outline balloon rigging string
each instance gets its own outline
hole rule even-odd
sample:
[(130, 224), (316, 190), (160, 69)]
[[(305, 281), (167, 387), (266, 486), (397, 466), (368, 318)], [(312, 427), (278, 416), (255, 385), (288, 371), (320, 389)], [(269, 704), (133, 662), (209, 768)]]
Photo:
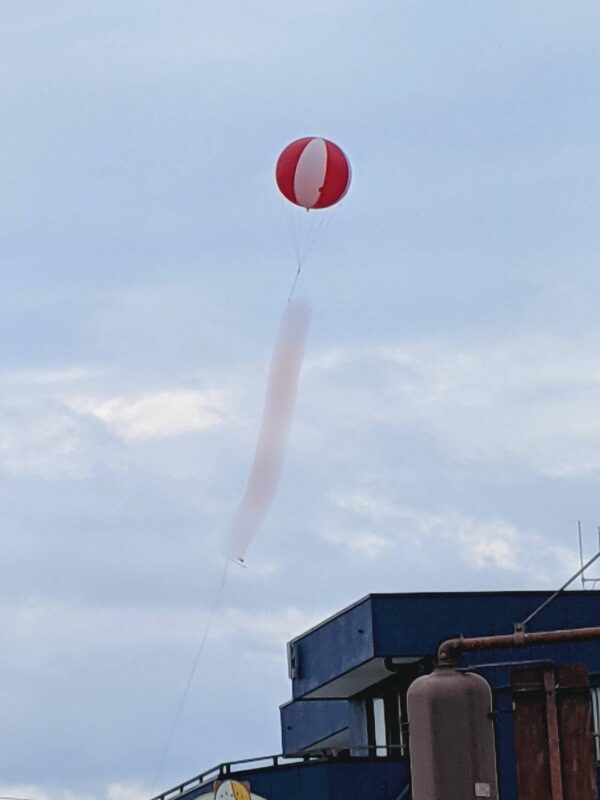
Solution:
[[(329, 209), (317, 211), (318, 216), (316, 221), (309, 226), (305, 240), (304, 247), (301, 253), (301, 261), (304, 262), (308, 257), (326, 229), (333, 213), (334, 209)], [(315, 213), (313, 212), (313, 218)]]
[(294, 277), (287, 301), (289, 304), (292, 300), (301, 272), (302, 264), (300, 260), (298, 260), (297, 265), (297, 270)]
[(315, 246), (330, 225), (338, 205), (326, 210), (320, 211), (316, 223), (312, 220), (304, 234), (302, 246), (300, 246), (298, 239), (298, 233), (294, 225), (293, 218), (290, 217), (289, 209), (286, 206), (285, 213), (286, 221), (294, 249), (297, 267), (288, 297), (288, 304), (292, 300), (301, 274), (302, 268)]
[(225, 560), (224, 568), (206, 621), (192, 665), (182, 692), (179, 699), (173, 719), (159, 756), (152, 784), (152, 790), (154, 790), (163, 770), (175, 732), (178, 726), (199, 665), (204, 652), (207, 641), (215, 619), (225, 587), (227, 579), (229, 562)]
[(292, 211), (287, 202), (282, 205), (282, 210), (289, 236), (292, 242), (296, 259), (297, 262), (301, 262), (301, 257), (298, 232), (295, 222), (295, 215), (292, 215)]

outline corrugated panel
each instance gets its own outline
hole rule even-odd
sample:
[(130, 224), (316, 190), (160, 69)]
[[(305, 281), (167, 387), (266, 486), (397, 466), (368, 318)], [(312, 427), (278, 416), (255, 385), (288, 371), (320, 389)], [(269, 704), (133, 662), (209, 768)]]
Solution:
[(512, 683), (519, 800), (597, 800), (596, 765), (591, 723), (591, 708), (587, 670), (584, 665), (548, 666), (513, 670)]

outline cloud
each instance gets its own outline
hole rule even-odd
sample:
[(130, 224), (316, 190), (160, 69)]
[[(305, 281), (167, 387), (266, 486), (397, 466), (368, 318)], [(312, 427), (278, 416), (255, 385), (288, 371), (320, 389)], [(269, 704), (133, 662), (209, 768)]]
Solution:
[(92, 382), (102, 378), (101, 371), (76, 366), (59, 370), (39, 369), (5, 371), (0, 373), (0, 469), (6, 474), (22, 477), (30, 475), (47, 479), (86, 478), (101, 464), (118, 466), (121, 456), (119, 444), (97, 421), (76, 411), (65, 402), (65, 393), (84, 382)]
[(107, 427), (124, 440), (140, 440), (159, 439), (201, 432), (221, 425), (226, 421), (229, 403), (224, 392), (214, 390), (198, 391), (194, 390), (172, 389), (152, 392), (135, 398), (121, 397), (96, 398), (84, 397), (75, 397), (69, 401), (72, 408), (83, 414), (88, 414), (105, 423)]
[(19, 403), (4, 401), (0, 406), (0, 468), (7, 473), (18, 476), (33, 475), (48, 479), (89, 477), (100, 463), (117, 463), (119, 458), (118, 447), (95, 422), (76, 413), (58, 401), (48, 400), (24, 400)]
[(391, 540), (366, 528), (362, 528), (346, 529), (342, 527), (338, 528), (325, 526), (322, 531), (322, 537), (327, 541), (334, 544), (342, 545), (348, 549), (352, 554), (362, 558), (373, 559), (377, 559), (394, 545)]
[(28, 391), (33, 387), (77, 385), (83, 381), (89, 381), (95, 379), (102, 378), (105, 373), (101, 370), (78, 366), (73, 366), (62, 369), (37, 369), (6, 371), (0, 372), (0, 386), (5, 387), (20, 388)]
[(566, 518), (596, 514), (600, 448), (596, 319), (598, 185), (589, 166), (597, 161), (595, 106), (597, 3), (566, 19), (558, 1), (512, 14), (503, 3), (483, 3), (463, 15), (450, 3), (383, 3), (376, 10), (354, 1), (248, 4), (180, 4), (113, 2), (90, 7), (60, 0), (52, 4), (5, 3), (3, 111), (3, 240), (2, 357), (17, 370), (0, 374), (0, 459), (2, 498), (0, 556), (7, 569), (4, 595), (0, 687), (13, 724), (5, 729), (0, 765), (6, 783), (27, 784), (45, 800), (80, 798), (138, 800), (149, 772), (206, 613), (214, 580), (213, 543), (239, 498), (253, 451), (274, 324), (295, 269), (270, 171), (278, 150), (308, 128), (338, 140), (352, 156), (356, 177), (352, 193), (299, 283), (317, 304), (290, 447), (272, 516), (253, 545), (249, 569), (236, 576), (214, 632), (205, 691), (173, 751), (172, 785), (219, 759), (274, 751), (278, 738), (277, 704), (287, 696), (283, 640), (368, 591), (439, 589), (452, 563), (454, 588), (537, 582), (534, 570), (561, 577), (574, 554), (560, 547)]
[(475, 570), (496, 569), (525, 575), (540, 581), (569, 570), (575, 571), (578, 564), (576, 552), (554, 544), (536, 531), (524, 530), (501, 518), (477, 519), (453, 510), (436, 512), (405, 507), (389, 497), (364, 489), (334, 493), (331, 498), (333, 512), (341, 512), (349, 522), (347, 531), (340, 527), (332, 532), (328, 524), (324, 523), (321, 530), (322, 537), (328, 541), (343, 546), (356, 555), (363, 556), (368, 553), (369, 535), (361, 542), (362, 526), (366, 524), (378, 531), (375, 541), (376, 546), (372, 558), (381, 555), (384, 550), (396, 546), (401, 541), (415, 551), (426, 547), (430, 549), (442, 544), (454, 549), (462, 561)]
[(283, 644), (304, 631), (309, 629), (323, 619), (326, 615), (322, 609), (314, 609), (306, 611), (296, 607), (281, 606), (267, 612), (258, 609), (251, 611), (244, 609), (228, 609), (221, 616), (219, 622), (219, 638), (226, 637), (236, 640), (244, 638), (248, 647), (256, 648), (257, 643), (274, 649), (279, 658), (283, 653)]
[(147, 800), (151, 795), (151, 788), (138, 782), (115, 782), (108, 784), (100, 794), (96, 793), (92, 794), (70, 790), (64, 787), (57, 787), (50, 789), (31, 784), (0, 784), (0, 797), (9, 798), (16, 800)]
[[(35, 643), (58, 664), (71, 659), (83, 660), (101, 649), (105, 653), (117, 653), (136, 648), (177, 648), (198, 642), (210, 616), (211, 591), (213, 586), (205, 585), (205, 603), (197, 606), (174, 604), (170, 606), (136, 605), (91, 606), (42, 601), (33, 601), (18, 604), (6, 602), (1, 604), (5, 634), (15, 641), (14, 652), (25, 660), (28, 649)], [(282, 654), (285, 641), (313, 625), (324, 615), (321, 609), (305, 611), (294, 606), (282, 605), (267, 611), (226, 605), (218, 609), (217, 616), (218, 624), (213, 625), (210, 636), (211, 641), (243, 641), (246, 648), (269, 647)], [(38, 662), (46, 669), (49, 662), (45, 657)], [(32, 664), (29, 671), (36, 671)]]
[(125, 379), (116, 371), (75, 367), (56, 370), (24, 370), (0, 373), (0, 470), (15, 476), (38, 476), (46, 479), (89, 478), (101, 467), (120, 469), (125, 462), (128, 446), (136, 443), (153, 442), (206, 432), (234, 421), (230, 388), (224, 389), (207, 388), (193, 389), (177, 385), (157, 389), (154, 385), (138, 385), (137, 392), (123, 392)]
[[(600, 363), (595, 346), (553, 338), (514, 337), (489, 342), (464, 345), (442, 342), (411, 344), (376, 344), (368, 347), (340, 349), (320, 354), (307, 365), (307, 379), (322, 405), (324, 398), (335, 422), (334, 408), (344, 407), (344, 419), (351, 426), (383, 425), (392, 428), (425, 432), (456, 458), (491, 463), (517, 459), (542, 475), (568, 477), (600, 473)], [(365, 380), (348, 380), (359, 372)]]

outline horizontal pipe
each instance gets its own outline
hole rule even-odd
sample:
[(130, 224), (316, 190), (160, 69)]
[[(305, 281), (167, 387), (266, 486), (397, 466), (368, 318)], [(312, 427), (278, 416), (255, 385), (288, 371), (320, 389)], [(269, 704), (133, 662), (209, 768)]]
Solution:
[(560, 644), (600, 639), (600, 627), (528, 633), (521, 631), (512, 634), (469, 638), (460, 637), (447, 640), (440, 645), (437, 652), (437, 665), (455, 665), (464, 653), (478, 651), (519, 648), (541, 645)]

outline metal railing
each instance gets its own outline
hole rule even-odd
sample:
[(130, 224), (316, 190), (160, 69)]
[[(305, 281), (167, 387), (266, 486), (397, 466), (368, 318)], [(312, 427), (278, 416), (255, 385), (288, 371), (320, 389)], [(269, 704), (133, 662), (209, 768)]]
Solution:
[(270, 768), (307, 763), (321, 763), (331, 761), (349, 761), (363, 758), (370, 759), (373, 754), (382, 760), (381, 751), (384, 756), (406, 756), (407, 749), (406, 744), (401, 745), (369, 745), (347, 746), (343, 748), (329, 748), (321, 750), (315, 750), (308, 754), (302, 754), (286, 756), (281, 754), (250, 758), (221, 763), (170, 789), (151, 798), (151, 800), (176, 800), (189, 792), (204, 788), (216, 780), (224, 780), (237, 773), (244, 772), (248, 769)]
[(320, 755), (285, 756), (280, 754), (244, 759), (221, 763), (178, 785), (154, 797), (150, 800), (173, 800), (193, 790), (202, 788), (216, 780), (226, 778), (235, 773), (244, 771), (251, 764), (251, 769), (270, 768), (298, 763), (328, 760), (326, 756)]

